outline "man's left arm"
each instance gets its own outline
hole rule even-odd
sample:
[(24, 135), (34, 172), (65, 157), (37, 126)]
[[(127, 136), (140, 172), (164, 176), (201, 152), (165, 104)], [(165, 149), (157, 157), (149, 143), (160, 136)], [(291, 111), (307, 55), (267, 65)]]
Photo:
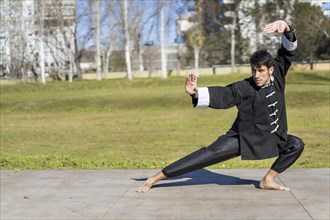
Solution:
[(288, 70), (290, 67), (293, 59), (296, 53), (297, 45), (298, 42), (295, 34), (295, 30), (291, 27), (289, 26), (291, 31), (283, 32), (282, 37), (282, 43), (281, 47), (278, 51), (277, 57), (276, 57), (274, 61), (278, 63), (282, 73), (286, 75)]
[(272, 33), (282, 33), (282, 43), (281, 47), (278, 51), (277, 58), (276, 56), (275, 61), (280, 71), (279, 75), (280, 74), (284, 76), (285, 76), (289, 68), (296, 53), (297, 44), (298, 42), (295, 34), (295, 30), (284, 21), (280, 20), (274, 22), (267, 25), (263, 28), (263, 33), (267, 34)]

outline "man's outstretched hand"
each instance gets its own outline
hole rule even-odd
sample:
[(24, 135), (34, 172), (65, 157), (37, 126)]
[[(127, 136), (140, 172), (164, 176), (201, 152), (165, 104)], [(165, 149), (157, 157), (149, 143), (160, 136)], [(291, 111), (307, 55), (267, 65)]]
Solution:
[(286, 22), (282, 20), (277, 20), (277, 21), (267, 24), (262, 30), (262, 31), (264, 34), (277, 33), (289, 32), (290, 30), (290, 28)]
[(197, 82), (197, 78), (195, 74), (189, 74), (186, 79), (185, 84), (185, 90), (189, 95), (193, 95), (197, 93), (198, 91)]

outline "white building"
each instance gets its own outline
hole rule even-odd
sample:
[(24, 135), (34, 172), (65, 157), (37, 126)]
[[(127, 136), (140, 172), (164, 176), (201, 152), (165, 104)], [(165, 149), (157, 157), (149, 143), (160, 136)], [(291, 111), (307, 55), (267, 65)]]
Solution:
[(76, 19), (76, 0), (0, 0), (0, 12), (1, 16), (0, 35), (0, 73), (5, 71), (15, 76), (16, 72), (21, 72), (25, 73), (33, 67), (38, 72), (40, 61), (40, 49), (41, 42), (43, 42), (44, 52), (44, 61), (46, 72), (52, 66), (64, 72), (69, 69), (73, 70), (72, 58), (75, 48), (74, 40)]
[(33, 16), (34, 10), (34, 6), (33, 1), (20, 1), (0, 0), (0, 13), (1, 17), (0, 34), (0, 72), (5, 71), (10, 72), (12, 67), (17, 66), (24, 60), (30, 60), (31, 48), (35, 47), (33, 36), (33, 32), (34, 20)]

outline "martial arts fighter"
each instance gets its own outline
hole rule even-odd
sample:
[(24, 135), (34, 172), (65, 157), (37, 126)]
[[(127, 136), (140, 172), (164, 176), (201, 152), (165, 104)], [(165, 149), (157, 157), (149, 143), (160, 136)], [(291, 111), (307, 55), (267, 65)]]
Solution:
[(202, 107), (208, 107), (218, 109), (224, 109), (236, 106), (238, 110), (237, 118), (227, 133), (221, 136), (210, 145), (202, 148), (182, 158), (166, 167), (159, 172), (147, 179), (143, 185), (136, 190), (138, 192), (147, 192), (157, 182), (165, 178), (177, 176), (239, 156), (244, 160), (254, 160), (278, 157), (261, 181), (259, 185), (261, 189), (289, 190), (289, 188), (279, 184), (274, 180), (277, 176), (291, 166), (300, 156), (304, 148), (304, 143), (300, 138), (287, 134), (287, 125), (285, 101), (285, 77), (290, 66), (297, 47), (297, 41), (294, 30), (285, 21), (279, 20), (265, 26), (262, 30), (264, 34), (275, 33), (282, 33), (282, 42), (281, 47), (278, 51), (275, 59), (266, 50), (258, 50), (251, 55), (250, 60), (252, 75), (251, 77), (238, 82), (233, 83), (224, 87), (217, 86), (213, 87), (197, 87), (197, 78), (194, 74), (190, 74), (187, 78), (185, 84), (185, 90), (192, 98), (193, 106), (197, 108)]

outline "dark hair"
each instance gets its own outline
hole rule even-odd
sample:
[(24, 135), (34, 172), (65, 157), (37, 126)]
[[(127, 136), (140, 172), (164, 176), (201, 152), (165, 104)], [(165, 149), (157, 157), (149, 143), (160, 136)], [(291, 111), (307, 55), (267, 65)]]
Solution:
[(268, 68), (269, 68), (274, 65), (274, 63), (273, 58), (271, 54), (265, 50), (257, 50), (257, 51), (253, 53), (250, 57), (250, 64), (252, 67), (256, 67), (260, 68), (263, 64), (264, 65)]

